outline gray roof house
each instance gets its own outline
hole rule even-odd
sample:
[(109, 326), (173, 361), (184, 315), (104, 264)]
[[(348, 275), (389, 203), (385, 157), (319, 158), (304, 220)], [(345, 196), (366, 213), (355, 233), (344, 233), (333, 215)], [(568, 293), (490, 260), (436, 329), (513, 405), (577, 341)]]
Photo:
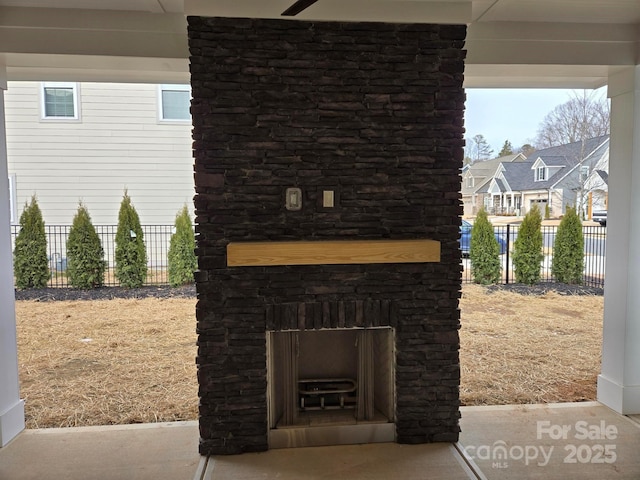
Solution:
[(603, 170), (603, 163), (608, 162), (609, 140), (608, 136), (602, 136), (593, 139), (535, 151), (523, 162), (513, 162), (501, 163), (496, 170), (495, 175), (478, 190), (477, 194), (484, 194), (484, 207), (492, 214), (526, 214), (535, 203), (542, 209), (549, 208), (549, 214), (553, 217), (560, 216), (565, 212), (567, 205), (574, 206), (588, 214), (591, 196), (591, 185), (587, 182), (591, 174), (597, 169)]
[(519, 153), (488, 160), (481, 161), (465, 166), (461, 174), (462, 178), (462, 183), (461, 190), (464, 207), (464, 216), (473, 216), (484, 203), (484, 193), (479, 193), (495, 175), (497, 170), (501, 164), (507, 164), (515, 162), (525, 162), (526, 158), (523, 154)]
[(588, 192), (589, 206), (588, 218), (591, 218), (591, 212), (599, 210), (608, 210), (608, 204), (609, 162), (609, 150), (607, 148), (605, 153), (602, 154), (589, 175), (585, 183), (585, 191)]

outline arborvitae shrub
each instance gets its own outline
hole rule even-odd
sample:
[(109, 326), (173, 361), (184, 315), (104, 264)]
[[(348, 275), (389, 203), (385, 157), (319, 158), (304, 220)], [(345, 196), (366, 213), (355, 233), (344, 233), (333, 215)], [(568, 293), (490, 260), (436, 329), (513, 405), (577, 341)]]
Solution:
[(544, 217), (546, 220), (550, 219), (550, 208), (548, 204), (546, 204), (545, 207), (545, 212)]
[(168, 255), (168, 267), (169, 281), (172, 287), (188, 284), (194, 282), (194, 273), (197, 267), (197, 261), (195, 253), (195, 236), (186, 204), (178, 213), (175, 220), (175, 232), (171, 237)]
[(540, 277), (541, 263), (544, 257), (542, 249), (543, 245), (543, 238), (541, 230), (541, 222), (542, 220), (539, 208), (535, 204), (525, 216), (519, 230), (517, 238), (514, 243), (513, 260), (514, 270), (516, 281), (525, 284), (534, 284), (540, 281)]
[(495, 236), (493, 227), (487, 216), (486, 212), (483, 207), (478, 213), (471, 232), (470, 248), (469, 255), (474, 283), (486, 284), (497, 283), (501, 277), (500, 246)]
[(147, 270), (147, 261), (143, 233), (138, 215), (126, 190), (125, 191), (119, 212), (116, 236), (115, 259), (116, 265), (115, 274), (121, 285), (128, 288), (137, 288), (142, 286), (146, 278)]
[(552, 274), (558, 282), (570, 284), (581, 284), (583, 279), (584, 259), (584, 241), (581, 221), (574, 208), (567, 207), (566, 212), (559, 226), (556, 234), (552, 266)]
[(34, 194), (30, 204), (26, 203), (20, 218), (20, 230), (16, 238), (14, 253), (14, 271), (17, 287), (22, 289), (29, 288), (42, 288), (46, 286), (50, 275), (47, 254), (47, 243), (43, 218)]
[(73, 287), (88, 289), (102, 286), (104, 282), (104, 275), (106, 267), (103, 250), (100, 239), (92, 223), (87, 208), (80, 203), (69, 233), (67, 244), (67, 274), (69, 282)]

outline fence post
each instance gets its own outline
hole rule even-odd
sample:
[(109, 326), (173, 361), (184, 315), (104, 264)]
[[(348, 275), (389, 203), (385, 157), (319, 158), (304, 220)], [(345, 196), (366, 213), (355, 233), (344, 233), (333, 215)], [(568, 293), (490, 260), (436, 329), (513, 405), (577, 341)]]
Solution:
[(505, 279), (505, 284), (509, 284), (509, 264), (510, 242), (510, 225), (511, 224), (507, 223), (506, 228), (506, 263), (505, 268), (506, 272)]

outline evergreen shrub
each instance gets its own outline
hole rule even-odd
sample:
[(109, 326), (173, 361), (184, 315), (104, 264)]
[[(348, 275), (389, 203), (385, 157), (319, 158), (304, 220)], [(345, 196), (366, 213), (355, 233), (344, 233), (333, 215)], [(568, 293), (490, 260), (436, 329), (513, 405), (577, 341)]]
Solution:
[(567, 207), (566, 212), (558, 228), (555, 240), (552, 268), (552, 274), (558, 282), (570, 284), (581, 284), (583, 280), (584, 258), (584, 241), (581, 221), (574, 208)]
[(518, 236), (514, 244), (513, 261), (515, 277), (517, 282), (532, 285), (540, 281), (540, 277), (541, 263), (544, 257), (542, 249), (543, 245), (543, 238), (541, 228), (541, 212), (536, 204), (531, 209), (525, 216), (518, 232)]
[(23, 289), (30, 288), (42, 288), (46, 287), (50, 274), (47, 255), (47, 242), (44, 221), (35, 194), (29, 204), (26, 203), (19, 220), (20, 230), (16, 238), (14, 253), (14, 272), (17, 288)]
[(121, 285), (128, 288), (137, 288), (142, 286), (145, 282), (147, 271), (147, 263), (146, 252), (142, 230), (138, 214), (133, 205), (126, 189), (120, 206), (116, 236), (115, 241), (115, 274)]
[(197, 261), (195, 253), (195, 236), (186, 204), (178, 213), (175, 220), (175, 231), (171, 237), (168, 255), (168, 272), (170, 285), (175, 287), (182, 285), (189, 284), (194, 282), (194, 273), (197, 268)]
[(499, 282), (501, 277), (500, 246), (498, 241), (495, 236), (493, 227), (487, 216), (486, 212), (483, 207), (478, 213), (471, 232), (470, 248), (469, 255), (474, 282), (485, 285)]
[(77, 288), (88, 289), (99, 287), (104, 284), (104, 275), (106, 268), (106, 263), (104, 259), (104, 251), (99, 237), (92, 223), (87, 208), (80, 203), (71, 227), (67, 243), (67, 274), (70, 285)]

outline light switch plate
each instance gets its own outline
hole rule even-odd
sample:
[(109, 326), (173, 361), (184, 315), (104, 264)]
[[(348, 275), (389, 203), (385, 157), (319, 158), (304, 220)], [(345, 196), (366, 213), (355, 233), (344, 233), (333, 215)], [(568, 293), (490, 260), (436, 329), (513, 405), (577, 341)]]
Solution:
[(334, 206), (334, 191), (332, 190), (324, 190), (323, 193), (323, 205), (321, 205), (325, 208), (333, 208)]
[(320, 211), (337, 213), (340, 208), (340, 191), (338, 187), (330, 186), (319, 186), (316, 191), (316, 208)]

